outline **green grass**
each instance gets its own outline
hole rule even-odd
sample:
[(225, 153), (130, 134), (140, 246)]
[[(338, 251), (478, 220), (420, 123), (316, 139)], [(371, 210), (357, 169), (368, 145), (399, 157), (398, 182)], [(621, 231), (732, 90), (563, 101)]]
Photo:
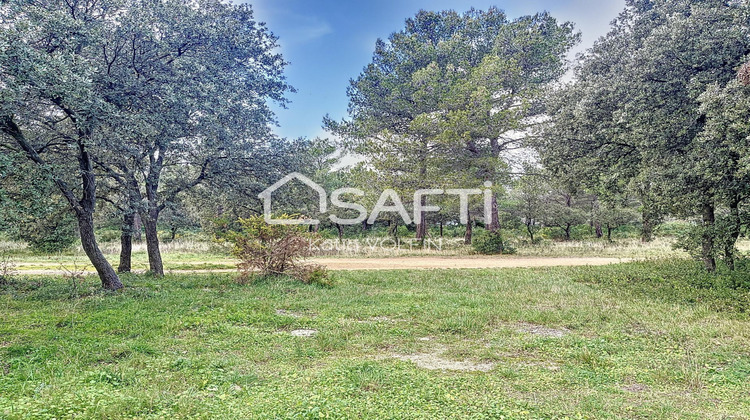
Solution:
[[(547, 241), (534, 245), (518, 245), (516, 256), (520, 257), (611, 257), (640, 259), (659, 258), (688, 258), (687, 253), (672, 249), (672, 240), (668, 238), (660, 238), (650, 243), (644, 244), (636, 239), (622, 239), (612, 242), (601, 240), (559, 242)], [(236, 260), (224, 250), (208, 242), (194, 241), (190, 240), (164, 244), (162, 252), (165, 270), (212, 270), (216, 269), (231, 270), (236, 268)], [(87, 258), (80, 250), (60, 255), (36, 255), (17, 246), (15, 251), (10, 248), (0, 248), (0, 256), (8, 255), (18, 271), (41, 270), (94, 271)], [(390, 247), (380, 248), (376, 246), (377, 242), (366, 243), (361, 241), (360, 245), (352, 250), (320, 256), (328, 258), (333, 257), (348, 258), (378, 257), (441, 256), (468, 256), (473, 252), (470, 246), (454, 244), (441, 250), (433, 249), (410, 249), (406, 246), (400, 249)], [(143, 244), (137, 244), (132, 259), (132, 268), (136, 271), (147, 271), (149, 267), (147, 255)], [(116, 267), (119, 261), (119, 244), (104, 244), (102, 247), (108, 260)], [(740, 253), (747, 254), (750, 250), (750, 241), (739, 242)]]
[[(125, 277), (126, 289), (121, 293), (102, 292), (92, 277), (79, 282), (62, 278), (22, 278), (0, 288), (0, 418), (489, 418), (750, 418), (750, 371), (748, 295), (731, 276), (705, 277), (694, 263), (681, 261), (633, 263), (607, 267), (556, 269), (454, 270), (334, 273), (336, 285), (329, 288), (305, 285), (286, 280), (266, 280), (250, 285), (235, 284), (230, 275), (171, 275), (161, 279), (135, 275)], [(448, 361), (493, 364), (488, 372), (427, 370), (406, 358), (425, 354)], [(318, 330), (314, 337), (294, 337), (289, 332), (299, 329)]]
[[(517, 249), (517, 256), (560, 257), (592, 257), (647, 258), (687, 258), (688, 254), (683, 251), (673, 249), (674, 237), (661, 237), (649, 243), (642, 243), (636, 238), (620, 238), (610, 242), (605, 239), (594, 239), (566, 241), (545, 240), (540, 243), (531, 245), (508, 234), (508, 243)], [(392, 239), (386, 236), (354, 239), (346, 239), (345, 245), (338, 245), (335, 239), (320, 244), (320, 257), (333, 257), (352, 258), (373, 257), (378, 258), (420, 256), (467, 256), (474, 253), (471, 246), (464, 245), (461, 238), (445, 238), (433, 237), (424, 249), (419, 248), (413, 238), (402, 239), (400, 246), (396, 246)], [(234, 269), (236, 264), (228, 249), (206, 240), (198, 238), (161, 242), (161, 248), (166, 270)], [(0, 240), (0, 255), (8, 255), (19, 265), (18, 270), (69, 269), (85, 266), (93, 270), (79, 245), (58, 255), (47, 255), (35, 254), (21, 243)], [(148, 263), (145, 242), (134, 244), (133, 257), (133, 269), (138, 270), (148, 270)], [(119, 258), (119, 242), (108, 242), (99, 244), (111, 264), (117, 265)], [(750, 241), (743, 239), (737, 243), (740, 253), (750, 254)]]
[[(29, 270), (61, 270), (74, 272), (85, 271), (93, 272), (94, 268), (83, 253), (78, 253), (70, 255), (36, 255), (32, 254), (18, 255), (11, 254), (11, 260), (15, 265), (15, 269), (21, 272)], [(196, 252), (180, 251), (178, 252), (168, 252), (163, 254), (165, 270), (200, 270), (223, 269), (236, 269), (236, 260), (227, 255), (216, 253), (207, 253), (203, 254)], [(136, 271), (145, 271), (149, 269), (148, 258), (146, 252), (137, 252), (132, 254), (132, 269)], [(105, 255), (110, 263), (115, 267), (119, 264), (119, 255), (111, 253)]]

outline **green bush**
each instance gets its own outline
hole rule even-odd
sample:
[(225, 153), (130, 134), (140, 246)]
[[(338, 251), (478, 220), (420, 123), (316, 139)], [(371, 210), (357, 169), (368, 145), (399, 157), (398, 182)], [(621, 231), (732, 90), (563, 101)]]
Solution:
[(658, 236), (681, 237), (688, 236), (694, 228), (695, 224), (685, 221), (669, 221), (671, 222), (666, 222), (659, 225), (654, 229), (654, 234)]
[(115, 242), (120, 240), (121, 235), (121, 231), (117, 229), (110, 228), (101, 229), (97, 230), (96, 235), (98, 241), (102, 243)]
[(19, 223), (13, 235), (15, 239), (25, 241), (33, 251), (48, 254), (63, 251), (68, 249), (73, 245), (77, 238), (76, 223), (75, 219), (65, 207), (49, 214), (39, 215), (35, 217), (30, 216), (21, 223)]
[[(622, 239), (640, 238), (641, 231), (640, 227), (633, 224), (626, 225), (622, 225), (612, 230), (612, 237)], [(603, 233), (606, 237), (606, 227), (603, 227)]]
[(32, 251), (43, 253), (56, 253), (70, 248), (77, 239), (77, 223), (69, 205), (59, 193), (55, 185), (46, 172), (28, 162), (24, 155), (4, 150), (0, 155), (0, 226), (12, 239), (26, 242)]
[(472, 240), (472, 248), (477, 253), (486, 255), (509, 254), (515, 254), (515, 249), (508, 244), (503, 238), (503, 235), (499, 232), (484, 231), (474, 236)]

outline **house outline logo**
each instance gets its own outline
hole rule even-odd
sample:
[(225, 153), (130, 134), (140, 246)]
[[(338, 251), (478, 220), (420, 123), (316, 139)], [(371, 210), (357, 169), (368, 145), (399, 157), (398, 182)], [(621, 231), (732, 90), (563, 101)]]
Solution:
[[(356, 219), (342, 219), (333, 214), (329, 215), (329, 219), (337, 224), (348, 225), (355, 225), (365, 221), (372, 225), (381, 213), (395, 212), (400, 215), (406, 225), (413, 223), (397, 192), (391, 188), (383, 191), (368, 218), (368, 210), (363, 206), (355, 202), (341, 201), (340, 196), (344, 194), (352, 194), (356, 196), (364, 196), (365, 192), (356, 188), (340, 188), (332, 192), (331, 198), (333, 206), (342, 209), (357, 210), (361, 215)], [(469, 221), (469, 196), (476, 195), (483, 195), (485, 220), (489, 220), (492, 210), (492, 182), (488, 181), (484, 183), (484, 189), (419, 189), (414, 192), (413, 210), (414, 221), (419, 220), (420, 215), (426, 212), (437, 212), (441, 210), (439, 206), (423, 204), (424, 197), (438, 195), (454, 195), (460, 198), (460, 223), (466, 225)], [(326, 214), (328, 210), (328, 193), (321, 185), (299, 172), (292, 172), (282, 178), (259, 194), (258, 198), (263, 201), (263, 210), (265, 222), (272, 225), (320, 225), (320, 219), (274, 219), (272, 215), (272, 196), (277, 190), (291, 181), (296, 179), (316, 192), (319, 197), (319, 214)], [(391, 205), (386, 205), (389, 200), (394, 203)]]
[(269, 224), (319, 225), (320, 219), (297, 219), (293, 220), (283, 219), (274, 219), (272, 216), (272, 194), (277, 190), (291, 181), (296, 179), (309, 187), (319, 194), (319, 213), (327, 213), (327, 193), (323, 187), (309, 178), (302, 174), (297, 172), (292, 172), (282, 178), (259, 194), (258, 198), (263, 200), (264, 220)]

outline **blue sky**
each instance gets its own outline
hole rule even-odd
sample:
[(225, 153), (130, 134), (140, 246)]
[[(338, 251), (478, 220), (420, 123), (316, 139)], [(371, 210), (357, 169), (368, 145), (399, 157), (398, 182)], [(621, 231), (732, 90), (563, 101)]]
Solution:
[(414, 15), (419, 9), (432, 10), (452, 9), (462, 13), (472, 7), (483, 10), (495, 4), (512, 18), (547, 10), (560, 21), (573, 21), (582, 34), (582, 42), (574, 52), (582, 51), (607, 32), (610, 21), (624, 8), (625, 0), (564, 0), (492, 1), (476, 0), (466, 1), (432, 0), (349, 0), (345, 1), (323, 0), (251, 0), (257, 20), (266, 22), (270, 30), (278, 37), (282, 55), (290, 63), (285, 72), (289, 83), (297, 89), (297, 93), (289, 94), (290, 103), (287, 110), (274, 107), (280, 126), (274, 130), (280, 136), (289, 138), (327, 136), (321, 127), (323, 115), (329, 114), (336, 119), (345, 118), (347, 105), (346, 89), (350, 79), (355, 78), (370, 61), (377, 38), (387, 38), (390, 34), (403, 28), (405, 19)]

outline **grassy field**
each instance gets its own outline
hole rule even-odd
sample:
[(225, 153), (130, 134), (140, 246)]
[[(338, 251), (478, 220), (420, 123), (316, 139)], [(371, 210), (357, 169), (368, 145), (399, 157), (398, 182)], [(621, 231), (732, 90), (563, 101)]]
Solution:
[[(533, 246), (519, 246), (515, 255), (522, 257), (609, 257), (642, 259), (665, 258), (688, 258), (686, 253), (672, 248), (673, 238), (660, 238), (652, 242), (645, 244), (636, 239), (622, 239), (612, 242), (597, 240), (562, 242), (549, 241)], [(236, 260), (229, 255), (227, 250), (206, 241), (186, 240), (180, 240), (162, 245), (165, 270), (193, 270), (232, 269), (236, 268)], [(371, 242), (364, 240), (350, 240), (359, 243), (353, 246), (351, 242), (340, 252), (322, 253), (325, 258), (375, 258), (420, 256), (437, 257), (446, 256), (453, 257), (468, 256), (472, 254), (471, 247), (452, 243), (441, 249), (434, 247), (427, 249), (411, 249), (407, 246), (395, 247), (390, 242), (378, 243), (385, 240), (381, 238)], [(93, 270), (80, 248), (58, 255), (39, 255), (31, 253), (18, 243), (0, 241), (0, 254), (9, 256), (17, 271), (40, 270), (52, 270), (76, 272)], [(133, 270), (144, 271), (148, 270), (148, 262), (144, 244), (135, 244), (133, 256)], [(119, 258), (119, 244), (104, 244), (102, 248), (110, 262), (116, 266)], [(738, 243), (740, 251), (747, 254), (750, 250), (750, 241), (744, 240)]]
[(445, 418), (750, 418), (750, 325), (747, 313), (750, 301), (741, 276), (705, 276), (694, 263), (683, 261), (660, 261), (597, 267), (542, 269), (396, 271), (392, 272), (336, 272), (334, 287), (309, 286), (286, 280), (265, 280), (249, 285), (236, 284), (230, 275), (171, 275), (161, 279), (135, 275), (126, 277), (124, 293), (100, 292), (95, 279), (20, 278), (0, 288), (0, 418)]

